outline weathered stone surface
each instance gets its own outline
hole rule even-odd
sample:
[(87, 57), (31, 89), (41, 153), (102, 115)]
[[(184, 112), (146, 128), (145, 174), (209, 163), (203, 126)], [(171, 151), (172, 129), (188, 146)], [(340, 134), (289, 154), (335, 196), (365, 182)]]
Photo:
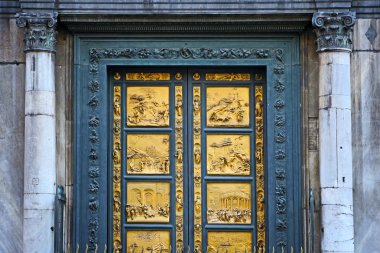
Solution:
[(380, 198), (380, 172), (379, 168), (380, 160), (380, 69), (380, 53), (376, 52), (358, 52), (354, 51), (352, 55), (352, 69), (351, 73), (352, 79), (353, 109), (352, 113), (353, 123), (353, 164), (354, 186), (354, 210), (355, 232), (355, 252), (380, 252), (380, 244), (378, 238), (380, 231)]
[(56, 191), (56, 150), (55, 105), (55, 72), (54, 55), (49, 52), (34, 52), (28, 51), (26, 55), (25, 92), (25, 149), (24, 172), (24, 212), (23, 235), (23, 248), (24, 252), (53, 252), (53, 247), (54, 207), (54, 195)]
[(29, 210), (24, 210), (24, 227), (36, 228), (34, 229), (24, 229), (24, 245), (26, 242), (28, 247), (24, 246), (25, 247), (23, 252), (53, 252), (53, 246), (54, 242), (53, 239), (47, 239), (52, 238), (54, 233), (52, 228), (52, 224), (54, 224), (54, 210), (31, 209)]
[[(320, 252), (320, 205), (319, 182), (319, 163), (318, 130), (318, 104), (319, 60), (316, 51), (317, 48), (315, 40), (315, 35), (310, 28), (301, 35), (301, 47), (302, 79), (301, 85), (302, 111), (302, 165), (304, 178), (303, 181), (304, 197), (303, 202), (305, 220), (304, 227), (305, 235), (304, 233), (305, 246), (313, 252)], [(310, 206), (310, 189), (313, 189), (314, 201), (314, 213), (311, 213)]]
[(72, 245), (71, 240), (72, 236), (71, 232), (72, 224), (73, 176), (73, 141), (73, 123), (72, 114), (73, 110), (72, 89), (73, 85), (72, 80), (73, 72), (73, 42), (72, 44), (73, 39), (72, 35), (63, 30), (59, 30), (58, 33), (55, 67), (56, 93), (56, 112), (57, 158), (56, 164), (57, 172), (57, 184), (63, 185), (65, 187), (66, 199), (64, 225), (64, 239), (65, 245), (70, 244)]
[[(353, 36), (353, 50), (380, 50), (380, 19), (359, 19), (354, 27)], [(372, 29), (376, 32), (372, 35), (370, 35), (373, 31), (371, 32)], [(373, 35), (373, 41), (372, 37)]]
[[(319, 127), (320, 167), (321, 209), (322, 217), (321, 221), (322, 231), (321, 252), (354, 252), (354, 233), (352, 209), (353, 204), (352, 177), (351, 108), (350, 99), (351, 101), (350, 64), (350, 54), (347, 52), (333, 52), (319, 52), (320, 67), (319, 72)], [(329, 196), (332, 192), (334, 196)]]
[(22, 253), (23, 225), (23, 188), (24, 146), (24, 79), (25, 69), (23, 52), (22, 47), (22, 42), (23, 33), (16, 26), (14, 20), (0, 19), (0, 43), (1, 47), (0, 52), (0, 121), (0, 218), (0, 252), (5, 253)]
[(25, 56), (23, 51), (24, 47), (23, 39), (24, 37), (23, 29), (20, 29), (17, 27), (15, 19), (10, 19), (0, 18), (0, 43), (1, 47), (0, 54), (0, 61), (5, 63), (25, 63)]

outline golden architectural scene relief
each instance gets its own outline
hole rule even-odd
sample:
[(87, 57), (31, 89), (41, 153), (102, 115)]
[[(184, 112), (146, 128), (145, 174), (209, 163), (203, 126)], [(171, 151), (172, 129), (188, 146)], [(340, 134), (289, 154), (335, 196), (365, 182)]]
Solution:
[(129, 81), (169, 81), (170, 79), (170, 73), (127, 73), (126, 76), (126, 80)]
[(168, 134), (129, 134), (127, 137), (127, 174), (170, 174), (169, 149), (170, 143)]
[(207, 73), (206, 76), (206, 80), (209, 81), (250, 81), (251, 77), (252, 76), (248, 73)]
[(127, 232), (127, 253), (139, 253), (143, 252), (152, 253), (170, 253), (170, 231), (162, 230), (144, 230), (136, 231), (132, 230)]
[(249, 127), (249, 87), (208, 87), (206, 92), (207, 94), (207, 126), (212, 127)]
[(250, 135), (228, 135), (208, 134), (207, 137), (207, 174), (226, 175), (250, 175)]
[(251, 187), (250, 183), (207, 183), (207, 217), (208, 223), (228, 223), (251, 224)]
[(210, 253), (251, 253), (252, 245), (252, 232), (222, 231), (209, 231), (208, 234), (208, 241), (207, 252)]
[(135, 86), (131, 87), (127, 87), (127, 126), (169, 126), (169, 87), (139, 86)]
[(127, 201), (126, 210), (127, 222), (163, 222), (168, 223), (170, 214), (170, 183), (164, 182), (128, 182), (127, 187)]

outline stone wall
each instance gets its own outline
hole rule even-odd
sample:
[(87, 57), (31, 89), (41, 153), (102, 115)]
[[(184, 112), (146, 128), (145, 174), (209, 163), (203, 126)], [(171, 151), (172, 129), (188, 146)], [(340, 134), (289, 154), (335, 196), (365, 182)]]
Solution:
[(24, 157), (24, 99), (25, 59), (23, 49), (23, 31), (17, 27), (14, 19), (0, 18), (0, 43), (1, 47), (0, 52), (0, 221), (0, 252), (8, 253), (17, 253), (22, 252), (23, 230), (23, 221)]
[[(380, 245), (377, 238), (380, 233), (380, 215), (378, 211), (380, 207), (380, 168), (380, 96), (380, 20), (359, 19), (354, 29), (354, 45), (351, 57), (352, 100), (354, 189), (355, 252), (380, 252)], [(0, 217), (7, 217), (0, 222), (0, 252), (22, 253), (23, 196), (24, 140), (24, 90), (25, 62), (23, 48), (23, 29), (17, 28), (14, 19), (1, 18), (0, 23), (1, 38), (0, 63), (0, 182)], [(303, 203), (305, 223), (305, 242), (309, 245), (314, 241), (314, 252), (320, 252), (320, 228), (318, 154), (318, 57), (316, 52), (315, 37), (310, 27), (300, 37), (301, 58), (302, 138)], [(65, 240), (69, 242), (71, 227), (73, 172), (72, 158), (73, 130), (73, 78), (73, 37), (63, 29), (59, 28), (56, 59), (56, 94), (57, 154), (57, 183), (65, 186), (67, 197), (65, 227)], [(314, 222), (314, 240), (310, 239), (309, 190), (312, 186), (314, 190), (315, 203)], [(378, 36), (370, 37), (371, 31)]]
[(73, 173), (73, 106), (73, 85), (72, 81), (73, 73), (73, 37), (65, 30), (59, 27), (56, 48), (56, 72), (55, 76), (56, 80), (56, 108), (57, 150), (57, 158), (56, 162), (57, 174), (57, 184), (64, 186), (66, 194), (65, 219), (64, 222), (64, 241), (66, 245), (71, 242), (72, 214)]
[(380, 20), (372, 19), (359, 19), (354, 29), (353, 46), (353, 52), (351, 56), (352, 108), (353, 134), (352, 132), (353, 148), (353, 162), (354, 196), (355, 252), (380, 252), (379, 233), (380, 235), (380, 171)]
[[(319, 158), (318, 135), (318, 122), (319, 112), (318, 108), (319, 76), (319, 61), (317, 52), (316, 37), (311, 27), (302, 33), (300, 40), (301, 82), (301, 102), (302, 106), (301, 113), (302, 131), (301, 129), (302, 141), (302, 161), (303, 183), (303, 203), (302, 203), (304, 214), (304, 243), (311, 252), (320, 252), (320, 209)], [(310, 213), (310, 189), (313, 189), (314, 201), (314, 213)], [(312, 222), (314, 225), (314, 231), (312, 231)]]

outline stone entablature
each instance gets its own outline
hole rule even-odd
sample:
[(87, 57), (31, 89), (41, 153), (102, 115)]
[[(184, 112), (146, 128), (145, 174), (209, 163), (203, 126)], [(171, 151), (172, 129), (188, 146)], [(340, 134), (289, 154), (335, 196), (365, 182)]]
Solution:
[(55, 12), (51, 13), (20, 13), (16, 15), (16, 20), (18, 27), (26, 27), (25, 34), (25, 51), (48, 51), (55, 52), (56, 36), (56, 31), (57, 19), (58, 13)]
[(356, 16), (354, 12), (336, 13), (338, 12), (317, 12), (313, 14), (312, 22), (314, 27), (316, 27), (317, 40), (318, 48), (317, 52), (326, 51), (351, 51), (351, 47), (352, 43), (351, 36), (352, 28), (355, 24)]

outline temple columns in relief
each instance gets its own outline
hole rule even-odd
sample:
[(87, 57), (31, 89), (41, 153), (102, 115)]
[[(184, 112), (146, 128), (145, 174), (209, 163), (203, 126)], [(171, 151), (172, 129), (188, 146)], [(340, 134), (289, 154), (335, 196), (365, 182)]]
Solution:
[(351, 97), (350, 64), (351, 40), (351, 30), (355, 22), (355, 14), (350, 12), (345, 13), (319, 12), (313, 15), (313, 24), (316, 29), (319, 58), (319, 139), (320, 157), (319, 162), (321, 195), (322, 231), (321, 252), (354, 252), (353, 199), (352, 154)]
[(26, 60), (25, 83), (25, 145), (24, 168), (24, 211), (23, 234), (23, 252), (53, 252), (54, 236), (54, 206), (56, 183), (56, 138), (55, 115), (55, 70), (54, 66), (55, 58), (55, 53), (54, 49), (56, 40), (56, 32), (55, 28), (58, 16), (54, 13), (38, 13), (34, 14), (26, 13), (16, 15), (18, 27), (25, 27), (25, 48)]

